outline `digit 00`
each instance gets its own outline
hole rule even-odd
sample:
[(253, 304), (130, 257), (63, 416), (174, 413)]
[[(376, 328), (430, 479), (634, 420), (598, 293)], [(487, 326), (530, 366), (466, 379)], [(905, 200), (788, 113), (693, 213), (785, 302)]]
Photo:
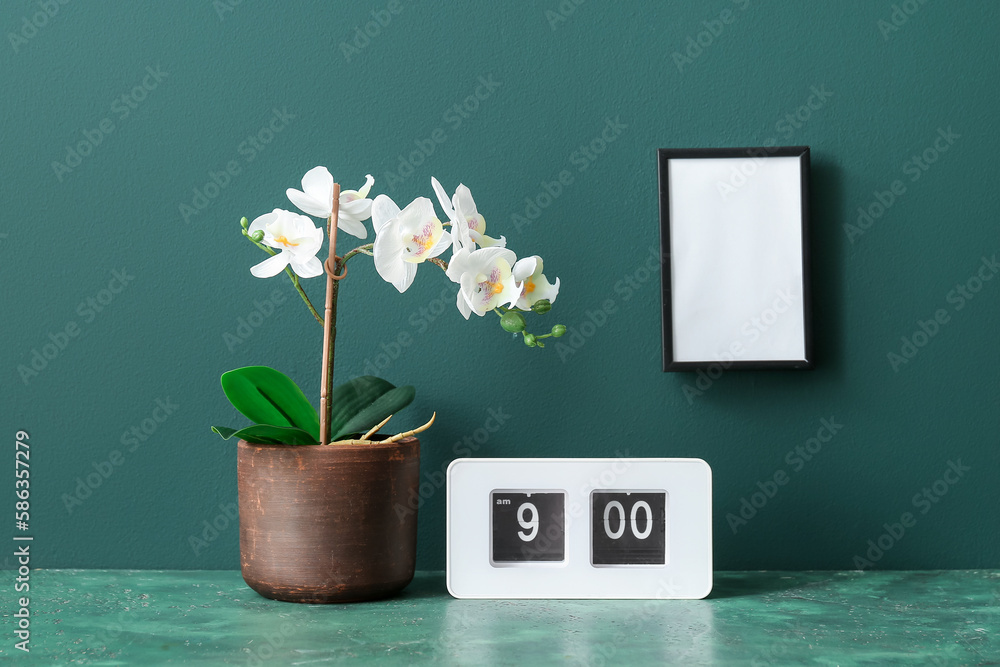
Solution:
[[(651, 508), (646, 501), (638, 501), (631, 508), (629, 524), (633, 535), (638, 539), (646, 539), (652, 531), (653, 521)], [(604, 527), (608, 537), (615, 540), (621, 538), (626, 528), (625, 511), (621, 503), (617, 500), (609, 502), (605, 507), (604, 514)], [(612, 533), (609, 523), (609, 519), (613, 508), (617, 510), (619, 527)], [(637, 519), (640, 508), (645, 512), (645, 529), (639, 532)]]

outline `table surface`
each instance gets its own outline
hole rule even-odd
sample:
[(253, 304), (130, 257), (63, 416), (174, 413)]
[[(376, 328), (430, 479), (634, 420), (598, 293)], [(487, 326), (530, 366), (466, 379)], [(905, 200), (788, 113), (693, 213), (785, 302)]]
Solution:
[(718, 572), (709, 599), (689, 601), (455, 600), (446, 591), (443, 572), (421, 572), (401, 595), (388, 600), (346, 605), (306, 605), (266, 600), (248, 588), (236, 571), (34, 570), (30, 574), (31, 655), (14, 648), (15, 572), (4, 572), (10, 583), (3, 583), (3, 637), (0, 660), (23, 664), (153, 665), (162, 664), (325, 665), (356, 661), (366, 664), (552, 665), (730, 664), (739, 665), (1000, 665), (1000, 571), (762, 572)]

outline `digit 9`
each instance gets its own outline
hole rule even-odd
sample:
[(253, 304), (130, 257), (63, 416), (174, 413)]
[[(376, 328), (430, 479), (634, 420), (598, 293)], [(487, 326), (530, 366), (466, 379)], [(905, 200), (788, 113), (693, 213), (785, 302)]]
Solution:
[[(538, 515), (538, 511), (534, 504), (527, 502), (520, 505), (517, 511), (517, 519), (522, 529), (529, 530), (530, 532), (517, 531), (518, 537), (523, 541), (528, 542), (532, 540), (537, 536), (539, 528)], [(524, 515), (527, 510), (531, 515), (530, 521), (524, 520)]]

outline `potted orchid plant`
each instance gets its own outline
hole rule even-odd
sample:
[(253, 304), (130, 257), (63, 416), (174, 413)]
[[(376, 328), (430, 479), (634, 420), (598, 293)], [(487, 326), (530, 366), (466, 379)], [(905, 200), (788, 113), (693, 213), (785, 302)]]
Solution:
[[(429, 197), (418, 197), (401, 209), (387, 194), (369, 198), (374, 181), (370, 174), (360, 189), (342, 191), (327, 168), (318, 166), (303, 175), (301, 190), (289, 188), (286, 196), (303, 214), (278, 208), (253, 220), (241, 219), (242, 234), (269, 257), (249, 269), (252, 275), (266, 280), (284, 272), (323, 331), (320, 404), (318, 413), (304, 393), (289, 377), (265, 365), (236, 369), (221, 375), (222, 388), (233, 406), (253, 423), (242, 428), (212, 427), (223, 439), (238, 438), (238, 467), (241, 567), (247, 585), (268, 598), (312, 603), (365, 600), (395, 594), (411, 581), (415, 565), (416, 510), (407, 504), (419, 495), (419, 440), (414, 436), (432, 426), (436, 413), (421, 427), (392, 435), (379, 433), (396, 413), (414, 400), (413, 386), (396, 386), (375, 376), (361, 376), (336, 387), (333, 382), (338, 300), (349, 262), (362, 255), (371, 256), (377, 273), (402, 293), (410, 287), (421, 264), (435, 264), (457, 285), (456, 306), (465, 319), (495, 313), (502, 328), (532, 347), (545, 347), (544, 338), (562, 336), (567, 328), (557, 324), (541, 335), (528, 332), (526, 314), (546, 314), (559, 293), (559, 280), (547, 280), (540, 256), (517, 258), (504, 239), (487, 236), (485, 223), (468, 188), (460, 184), (451, 198), (435, 178), (430, 181), (446, 221), (440, 220)], [(326, 275), (325, 304), (317, 310), (300, 281)], [(370, 217), (376, 238), (338, 256), (338, 231), (366, 241)], [(326, 234), (309, 216), (325, 220)], [(320, 259), (325, 236), (328, 240), (326, 258)]]

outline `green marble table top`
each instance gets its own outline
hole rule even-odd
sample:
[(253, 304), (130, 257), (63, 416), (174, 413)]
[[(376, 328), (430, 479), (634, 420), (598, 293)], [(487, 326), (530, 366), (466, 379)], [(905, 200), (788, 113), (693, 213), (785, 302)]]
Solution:
[(685, 601), (455, 600), (446, 593), (443, 572), (419, 573), (403, 594), (390, 600), (348, 605), (305, 605), (265, 600), (247, 587), (236, 571), (159, 571), (35, 570), (30, 575), (30, 655), (15, 648), (16, 573), (2, 571), (3, 633), (0, 660), (14, 664), (177, 665), (328, 665), (356, 661), (362, 664), (551, 665), (1000, 665), (1000, 571), (760, 572), (716, 572), (715, 589), (707, 600)]

